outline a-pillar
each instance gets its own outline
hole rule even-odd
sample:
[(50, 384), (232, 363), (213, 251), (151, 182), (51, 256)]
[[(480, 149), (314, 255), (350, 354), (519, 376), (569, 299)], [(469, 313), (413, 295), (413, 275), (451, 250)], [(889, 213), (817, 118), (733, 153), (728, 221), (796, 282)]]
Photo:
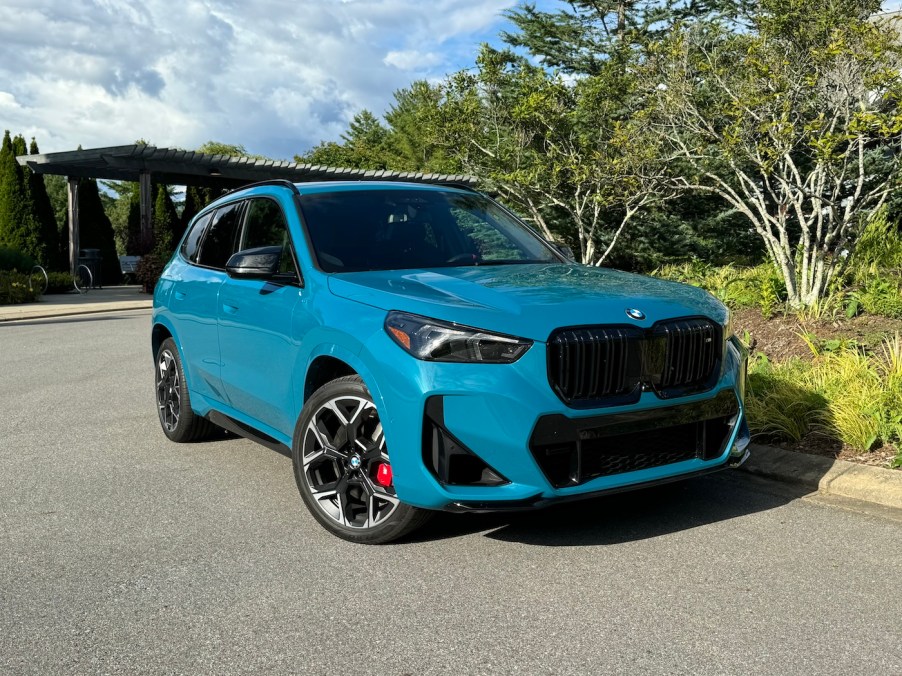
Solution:
[(73, 276), (77, 274), (77, 270), (79, 255), (79, 229), (78, 178), (68, 177), (68, 213), (69, 235), (69, 256), (70, 270)]
[(148, 247), (152, 241), (152, 195), (151, 176), (149, 172), (142, 171), (139, 176), (139, 190), (141, 237), (141, 241), (142, 247)]

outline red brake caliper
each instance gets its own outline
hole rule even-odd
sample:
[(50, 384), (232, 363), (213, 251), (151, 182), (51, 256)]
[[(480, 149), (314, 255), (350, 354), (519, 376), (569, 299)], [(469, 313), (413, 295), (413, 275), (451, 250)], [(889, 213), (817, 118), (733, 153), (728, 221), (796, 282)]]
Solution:
[(389, 463), (380, 462), (377, 466), (375, 479), (378, 484), (383, 487), (388, 487), (392, 485), (392, 470)]

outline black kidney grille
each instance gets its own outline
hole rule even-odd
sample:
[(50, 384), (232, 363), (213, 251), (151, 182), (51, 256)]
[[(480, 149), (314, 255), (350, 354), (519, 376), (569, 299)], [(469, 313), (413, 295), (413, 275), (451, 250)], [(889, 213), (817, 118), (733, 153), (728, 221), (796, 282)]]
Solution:
[(653, 330), (653, 336), (663, 336), (665, 341), (664, 366), (660, 379), (660, 388), (688, 387), (706, 382), (709, 378), (715, 365), (719, 360), (722, 350), (719, 327), (704, 319), (687, 319), (658, 324)]
[(664, 398), (710, 389), (719, 366), (723, 348), (720, 325), (704, 318), (688, 318), (660, 322), (648, 330), (627, 326), (603, 326), (558, 329), (548, 340), (548, 371), (550, 384), (566, 404), (574, 406), (612, 405), (638, 401), (643, 385), (648, 385)]
[(568, 400), (588, 400), (627, 395), (637, 388), (640, 382), (640, 345), (643, 335), (641, 331), (630, 327), (596, 327), (592, 328), (568, 329), (557, 332), (549, 342), (549, 372), (554, 384), (564, 398)]

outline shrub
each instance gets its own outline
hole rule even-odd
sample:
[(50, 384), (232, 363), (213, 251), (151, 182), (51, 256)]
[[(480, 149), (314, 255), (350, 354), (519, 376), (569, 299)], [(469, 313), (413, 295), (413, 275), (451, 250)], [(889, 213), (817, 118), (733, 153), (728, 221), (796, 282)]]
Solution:
[(36, 301), (39, 294), (37, 289), (33, 289), (29, 281), (28, 275), (15, 271), (0, 271), (0, 305), (25, 303)]
[(74, 280), (71, 274), (63, 272), (48, 272), (48, 286), (44, 294), (57, 294), (66, 293), (74, 290)]
[(28, 273), (35, 264), (35, 261), (28, 255), (18, 250), (4, 247), (0, 247), (0, 271), (17, 271), (23, 273)]
[(879, 442), (899, 444), (902, 439), (902, 342), (897, 335), (885, 341), (880, 351), (867, 353), (853, 344), (836, 346), (820, 343), (810, 336), (808, 341), (816, 357), (810, 362), (794, 359), (780, 364), (772, 364), (765, 358), (759, 358), (750, 366), (748, 393), (746, 405), (753, 434), (772, 440), (798, 441), (808, 433), (815, 431), (841, 441), (859, 452), (868, 451)]
[(747, 268), (737, 267), (730, 265), (715, 267), (696, 261), (688, 263), (664, 266), (653, 272), (656, 276), (697, 286), (705, 289), (733, 309), (746, 308), (759, 308), (765, 317), (769, 317), (786, 300), (786, 292), (784, 282), (769, 263)]
[(135, 275), (136, 280), (141, 284), (145, 293), (153, 293), (155, 286), (161, 275), (168, 258), (155, 251), (142, 257), (136, 268)]

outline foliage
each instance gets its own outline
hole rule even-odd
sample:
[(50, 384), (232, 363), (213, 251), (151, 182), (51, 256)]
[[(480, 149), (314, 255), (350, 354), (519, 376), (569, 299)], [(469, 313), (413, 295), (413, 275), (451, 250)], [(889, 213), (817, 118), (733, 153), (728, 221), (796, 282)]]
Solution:
[(747, 268), (736, 267), (731, 265), (715, 267), (699, 261), (689, 263), (665, 265), (653, 272), (655, 276), (690, 284), (704, 288), (732, 309), (747, 308), (759, 308), (764, 317), (769, 317), (786, 301), (786, 291), (782, 280), (771, 265), (765, 264)]
[(765, 0), (750, 15), (750, 30), (731, 31), (719, 25), (681, 27), (652, 47), (646, 70), (646, 89), (657, 98), (657, 127), (670, 144), (672, 155), (691, 165), (692, 171), (672, 176), (676, 186), (715, 193), (748, 218), (783, 278), (791, 305), (810, 306), (826, 294), (847, 250), (851, 255), (861, 226), (886, 199), (898, 181), (902, 116), (898, 103), (902, 95), (898, 33), (888, 24), (867, 18), (880, 7), (878, 2), (823, 3), (816, 0)]
[(135, 273), (135, 278), (142, 286), (144, 293), (153, 293), (155, 287), (168, 260), (168, 256), (156, 250), (143, 256), (137, 266)]
[[(58, 268), (65, 264), (61, 259), (60, 253), (58, 249), (58, 226), (53, 206), (50, 200), (45, 184), (45, 177), (29, 170), (25, 170), (27, 185), (34, 211), (33, 215), (37, 228), (36, 234), (37, 242), (37, 258), (46, 268)], [(33, 155), (38, 154), (39, 150), (36, 140), (32, 137), (28, 152)]]
[(38, 291), (29, 282), (29, 278), (27, 274), (14, 271), (0, 271), (0, 305), (27, 303), (37, 300), (38, 296)]
[(28, 254), (12, 248), (0, 246), (0, 271), (17, 271), (23, 273), (28, 273), (36, 263)]
[(746, 405), (753, 434), (772, 440), (798, 441), (811, 432), (817, 432), (841, 441), (859, 452), (868, 451), (879, 443), (898, 444), (902, 441), (902, 340), (897, 336), (885, 340), (880, 350), (868, 354), (853, 344), (822, 346), (814, 337), (808, 339), (816, 358), (810, 362), (795, 359), (776, 365), (759, 355), (750, 368)]
[(47, 273), (48, 279), (48, 285), (45, 294), (61, 294), (73, 291), (74, 287), (74, 278), (69, 272), (58, 272), (52, 271)]
[(120, 284), (121, 280), (121, 270), (119, 265), (115, 242), (115, 237), (112, 225), (103, 208), (96, 181), (91, 179), (80, 179), (78, 183), (79, 217), (79, 249), (94, 248), (99, 249), (102, 257), (102, 283), (107, 286)]

